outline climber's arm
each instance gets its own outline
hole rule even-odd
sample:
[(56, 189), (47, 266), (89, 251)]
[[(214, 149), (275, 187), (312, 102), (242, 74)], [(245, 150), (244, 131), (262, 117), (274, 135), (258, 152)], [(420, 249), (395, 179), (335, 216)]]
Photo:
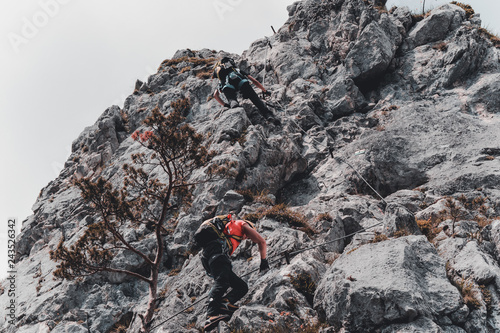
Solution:
[(256, 230), (252, 228), (247, 224), (243, 225), (243, 231), (244, 235), (258, 245), (260, 257), (262, 259), (266, 259), (267, 255), (267, 245), (265, 240)]
[(264, 92), (266, 92), (267, 91), (262, 84), (250, 75), (247, 75), (248, 79), (250, 79), (251, 82), (261, 90)]
[(215, 98), (217, 102), (223, 106), (226, 106), (226, 103), (221, 99), (219, 89), (217, 89), (214, 94), (214, 98)]

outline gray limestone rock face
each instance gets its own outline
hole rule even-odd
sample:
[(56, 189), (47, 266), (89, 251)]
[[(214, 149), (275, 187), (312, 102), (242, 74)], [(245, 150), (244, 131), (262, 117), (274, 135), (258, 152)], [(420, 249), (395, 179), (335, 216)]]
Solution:
[(497, 255), (498, 254), (500, 254), (500, 220), (497, 219), (492, 222), (491, 227), (490, 236), (491, 234), (491, 240), (495, 245)]
[(496, 280), (500, 283), (500, 268), (495, 260), (481, 250), (476, 242), (470, 242), (465, 245), (465, 247), (454, 257), (452, 266), (456, 273), (465, 278), (470, 278), (478, 284), (481, 285), (487, 285)]
[(369, 332), (394, 322), (401, 321), (411, 322), (423, 317), (433, 320), (449, 316), (462, 307), (460, 292), (447, 280), (444, 262), (423, 236), (408, 236), (373, 244), (365, 245), (351, 252), (343, 255), (332, 264), (323, 277), (316, 291), (314, 301), (315, 308), (322, 313), (331, 325), (359, 332)]
[[(500, 74), (491, 74), (489, 75), (484, 75), (481, 79), (476, 82), (469, 88), (471, 93), (467, 103), (470, 108), (470, 111), (479, 115), (486, 115), (490, 113), (496, 113), (500, 112)], [(483, 98), (485, 96), (490, 96), (486, 102)]]
[(425, 18), (414, 27), (410, 32), (408, 36), (415, 46), (426, 44), (430, 42), (435, 42), (443, 39), (448, 35), (450, 31), (459, 27), (461, 23), (465, 18), (465, 11), (461, 8), (455, 5), (447, 4), (432, 11), (429, 16)]
[(237, 215), (241, 210), (245, 203), (245, 199), (243, 195), (233, 190), (226, 192), (226, 193), (222, 199), (222, 201), (219, 205), (216, 215), (232, 213)]
[[(348, 54), (345, 60), (350, 76), (356, 81), (365, 81), (371, 79), (375, 79), (387, 69), (394, 56), (397, 46), (398, 39), (401, 40), (401, 37), (396, 38), (387, 34), (381, 26), (376, 22), (371, 21), (364, 29), (357, 39), (355, 44)], [(392, 25), (389, 28), (397, 31), (396, 27)], [(388, 26), (392, 24), (389, 20)]]
[(384, 333), (402, 332), (409, 333), (424, 333), (428, 332), (443, 333), (463, 333), (467, 332), (463, 328), (454, 325), (440, 326), (429, 318), (420, 318), (410, 323), (395, 324), (383, 329), (381, 332)]
[(389, 236), (393, 236), (399, 232), (405, 234), (411, 234), (420, 235), (421, 233), (419, 228), (416, 222), (415, 217), (406, 207), (390, 203), (385, 209), (384, 222), (384, 232), (388, 234)]

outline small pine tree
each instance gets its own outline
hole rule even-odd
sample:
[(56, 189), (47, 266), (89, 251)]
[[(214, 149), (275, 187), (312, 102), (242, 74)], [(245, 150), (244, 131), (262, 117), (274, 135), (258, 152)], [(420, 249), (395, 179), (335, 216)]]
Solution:
[[(99, 221), (88, 226), (84, 233), (73, 245), (66, 247), (62, 238), (55, 251), (51, 251), (51, 259), (59, 263), (54, 274), (57, 278), (73, 279), (101, 272), (123, 273), (146, 282), (149, 287), (149, 302), (145, 313), (141, 315), (142, 323), (142, 332), (148, 332), (156, 305), (159, 269), (164, 253), (164, 224), (179, 208), (188, 206), (192, 199), (192, 191), (195, 184), (189, 180), (193, 170), (206, 167), (207, 180), (228, 169), (223, 166), (214, 166), (211, 162), (214, 155), (203, 146), (204, 137), (196, 132), (191, 126), (185, 123), (181, 113), (186, 111), (175, 109), (165, 117), (156, 107), (144, 122), (151, 130), (141, 132), (136, 130), (131, 137), (152, 152), (148, 157), (144, 152), (132, 155), (133, 165), (123, 165), (125, 177), (121, 188), (115, 189), (110, 181), (101, 177), (96, 179), (84, 178), (74, 182), (81, 191), (82, 196), (99, 218)], [(138, 226), (147, 225), (147, 230), (151, 230), (151, 235), (147, 235), (155, 240), (155, 249), (149, 254), (124, 238), (124, 229)], [(137, 255), (148, 267), (148, 276), (114, 266), (112, 262), (115, 255), (122, 250), (128, 250)], [(168, 181), (162, 182), (158, 177), (158, 173), (163, 173)]]
[(450, 197), (447, 197), (445, 203), (445, 209), (440, 212), (441, 213), (447, 215), (452, 221), (452, 234), (456, 233), (455, 232), (455, 223), (464, 217), (464, 213), (454, 199)]

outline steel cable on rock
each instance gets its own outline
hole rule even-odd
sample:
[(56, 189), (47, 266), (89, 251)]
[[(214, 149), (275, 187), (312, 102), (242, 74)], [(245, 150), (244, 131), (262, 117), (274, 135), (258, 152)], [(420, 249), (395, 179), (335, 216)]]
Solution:
[[(384, 199), (369, 183), (347, 160), (339, 156), (334, 156), (332, 148), (329, 146), (324, 144), (315, 138), (310, 136), (293, 118), (288, 113), (287, 109), (281, 105), (280, 101), (276, 101), (277, 105), (284, 111), (286, 118), (292, 122), (296, 126), (297, 126), (302, 133), (310, 137), (312, 141), (316, 143), (319, 146), (326, 148), (329, 152), (332, 158), (340, 162), (342, 162), (348, 165), (365, 184), (377, 195), (386, 207), (387, 203)], [(267, 104), (272, 105), (273, 104)]]
[[(378, 196), (383, 203), (384, 207), (388, 204), (384, 199), (369, 183), (352, 165), (343, 158), (339, 156), (334, 156), (332, 148), (328, 145), (324, 144), (315, 138), (311, 136), (288, 114), (287, 108), (282, 105), (279, 101), (273, 101), (277, 104), (268, 103), (266, 102), (267, 105), (276, 109), (276, 105), (285, 112), (286, 119), (291, 121), (303, 134), (310, 137), (312, 141), (316, 143), (319, 146), (321, 146), (327, 149), (333, 159), (342, 162), (348, 165), (365, 184)], [(266, 47), (266, 54), (264, 62), (264, 66), (263, 85), (264, 85), (266, 75), (267, 71), (268, 55), (268, 50)], [(267, 44), (272, 50), (272, 45), (270, 40), (266, 38)], [(325, 132), (329, 138), (329, 133), (325, 131)]]

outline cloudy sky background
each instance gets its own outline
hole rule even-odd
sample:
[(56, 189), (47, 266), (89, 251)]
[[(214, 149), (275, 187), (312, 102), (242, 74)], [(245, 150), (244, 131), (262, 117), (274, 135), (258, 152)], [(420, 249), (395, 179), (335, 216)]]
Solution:
[[(172, 57), (176, 50), (186, 48), (195, 50), (205, 48), (227, 51), (240, 54), (255, 40), (272, 34), (271, 26), (278, 30), (288, 17), (286, 7), (294, 0), (169, 0), (104, 0), (2, 0), (0, 7), (0, 120), (2, 127), (0, 134), (0, 277), (5, 275), (7, 258), (7, 222), (10, 217), (18, 217), (18, 227), (29, 214), (41, 189), (58, 175), (70, 153), (71, 144), (86, 126), (92, 125), (106, 108), (114, 104), (122, 106), (125, 98), (132, 93), (136, 79), (144, 80), (153, 73), (163, 60)], [(500, 24), (496, 18), (500, 10), (500, 2), (496, 0), (465, 0), (480, 14), (485, 28), (498, 35)], [(422, 0), (389, 0), (386, 7), (407, 6), (416, 13), (422, 12)], [(426, 0), (426, 9), (433, 8), (449, 1)]]

